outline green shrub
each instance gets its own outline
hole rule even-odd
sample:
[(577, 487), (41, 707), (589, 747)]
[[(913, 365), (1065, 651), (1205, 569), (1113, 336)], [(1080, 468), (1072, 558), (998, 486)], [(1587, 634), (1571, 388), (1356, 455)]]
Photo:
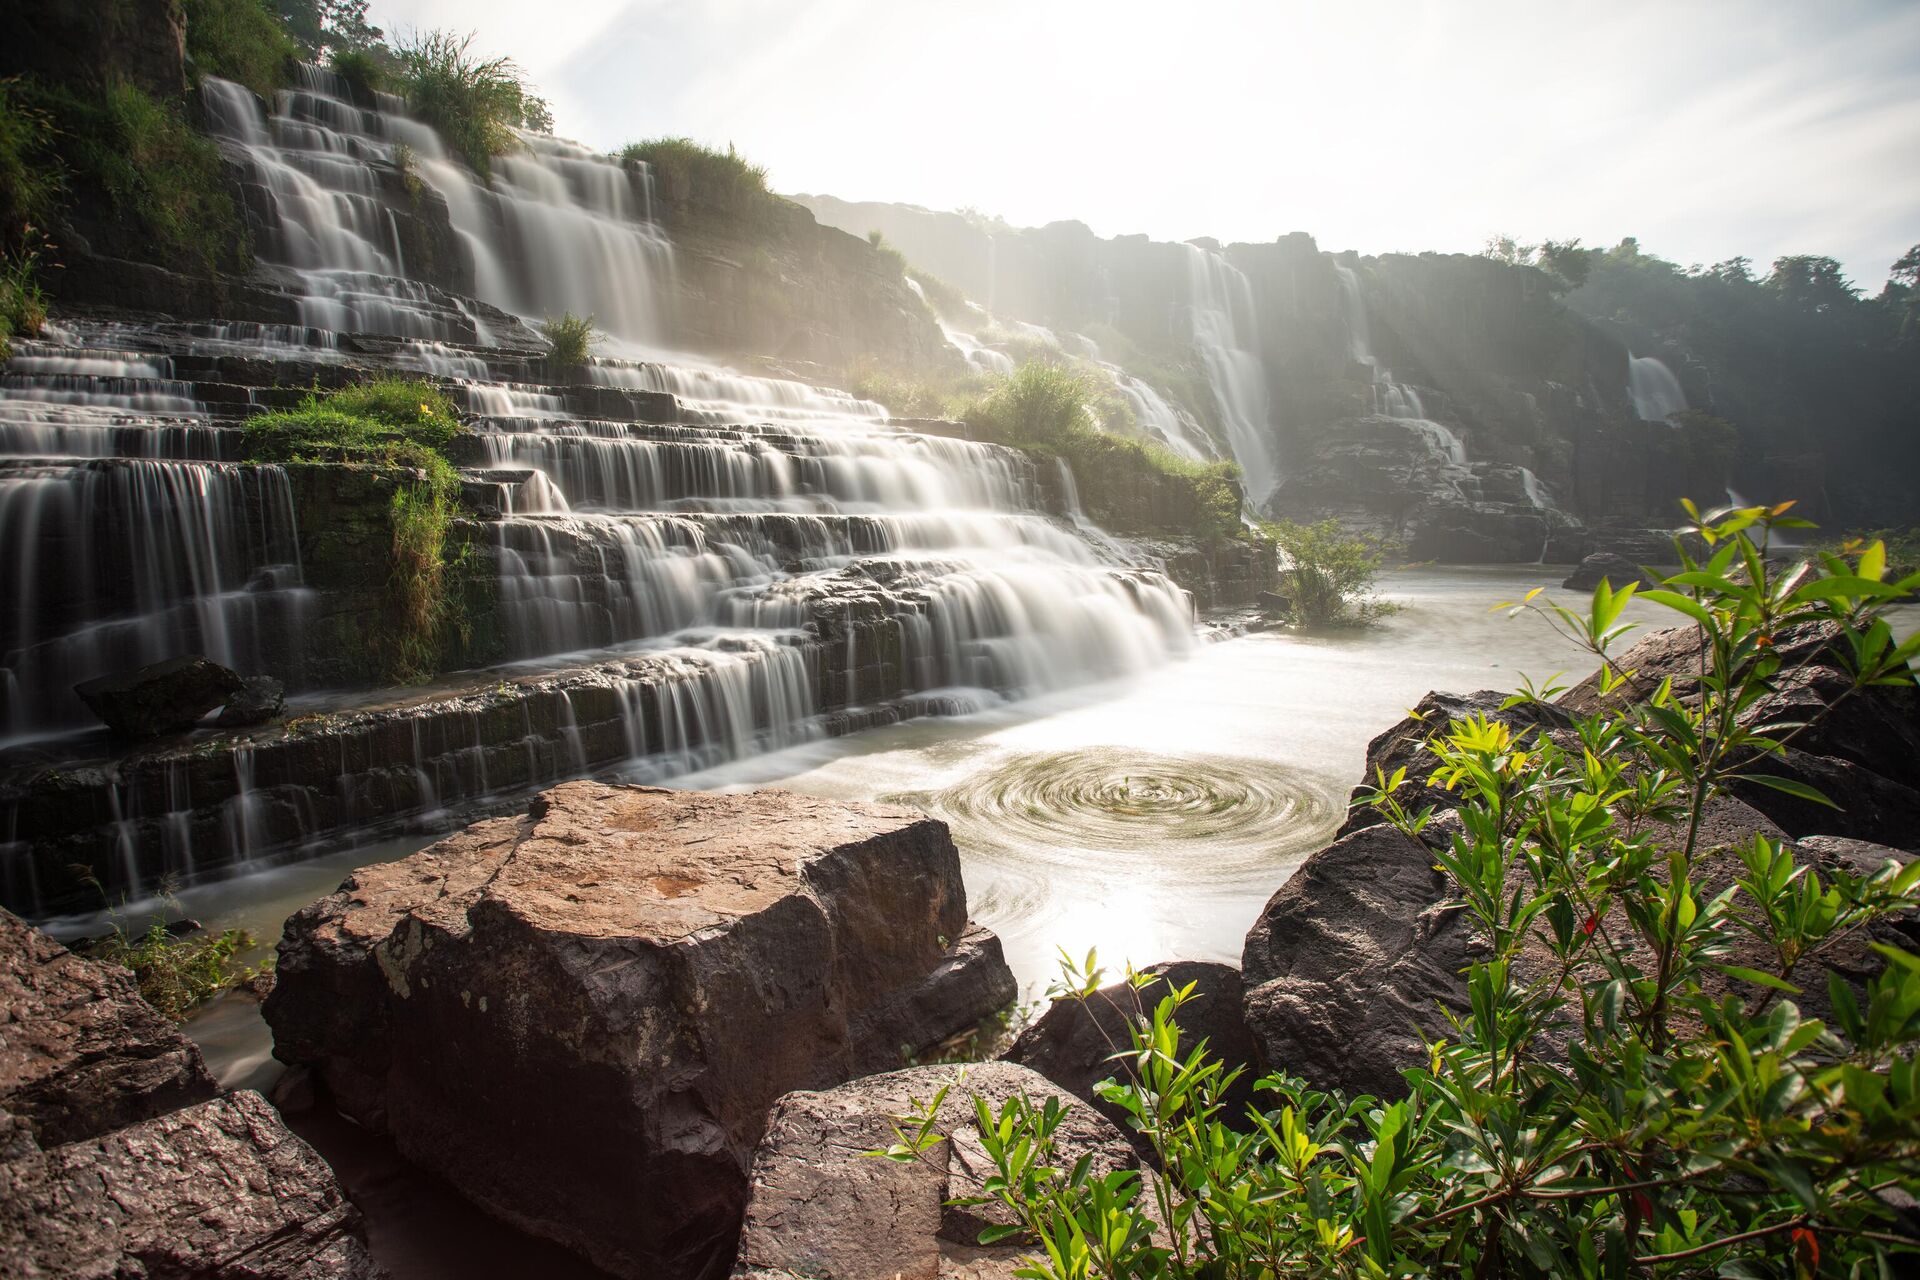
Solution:
[(1384, 559), (1400, 549), (1391, 541), (1350, 533), (1338, 520), (1330, 518), (1310, 525), (1283, 520), (1262, 525), (1292, 563), (1283, 573), (1283, 593), (1291, 599), (1294, 618), (1309, 626), (1359, 626), (1397, 608), (1374, 595), (1373, 588)]
[(360, 101), (371, 101), (374, 94), (386, 87), (387, 68), (382, 57), (372, 49), (337, 49), (329, 56), (330, 69), (346, 81)]
[(15, 252), (0, 252), (0, 361), (11, 358), (11, 340), (15, 335), (33, 337), (39, 334), (46, 320), (47, 300), (37, 280), (38, 252), (32, 249), (22, 249)]
[(593, 347), (601, 340), (593, 316), (581, 317), (569, 311), (558, 317), (549, 317), (539, 325), (539, 331), (548, 344), (547, 361), (550, 369), (557, 373), (572, 373), (587, 364)]
[(100, 230), (104, 243), (95, 247), (185, 269), (243, 269), (249, 262), (247, 227), (228, 189), (218, 147), (185, 123), (179, 112), (133, 86), (123, 84), (84, 99), (63, 90), (26, 85), (32, 103), (53, 119), (73, 188), (70, 215)]
[(956, 394), (932, 383), (904, 377), (886, 371), (870, 370), (859, 375), (852, 383), (851, 392), (860, 398), (878, 402), (897, 417), (939, 419), (948, 417), (956, 405), (965, 402)]
[(217, 934), (195, 933), (177, 937), (156, 921), (146, 933), (134, 938), (117, 926), (114, 933), (84, 949), (91, 958), (132, 971), (142, 997), (173, 1022), (183, 1022), (198, 1007), (250, 976), (250, 972), (235, 964), (234, 957), (256, 945), (250, 933), (230, 929)]
[(1055, 453), (1071, 438), (1097, 429), (1089, 401), (1093, 392), (1087, 380), (1066, 368), (1031, 360), (1000, 381), (990, 392), (964, 408), (967, 424), (987, 432), (1001, 442), (1015, 447)]
[[(1859, 874), (1796, 862), (1790, 845), (1761, 835), (1735, 851), (1737, 883), (1711, 897), (1695, 874), (1706, 856), (1702, 817), (1738, 779), (1803, 790), (1768, 773), (1801, 727), (1752, 729), (1743, 711), (1798, 678), (1773, 641), (1798, 626), (1834, 629), (1848, 698), (1877, 684), (1911, 686), (1920, 636), (1897, 644), (1882, 611), (1920, 578), (1886, 582), (1883, 550), (1817, 561), (1806, 579), (1768, 569), (1763, 548), (1773, 531), (1797, 525), (1775, 507), (1695, 517), (1692, 530), (1713, 552), (1700, 563), (1676, 540), (1684, 572), (1640, 596), (1695, 628), (1702, 677), (1684, 698), (1665, 685), (1650, 700), (1576, 718), (1560, 740), (1478, 717), (1433, 728), (1428, 779), (1462, 797), (1457, 823), (1433, 853), (1477, 939), (1450, 1039), (1432, 1043), (1399, 1102), (1317, 1093), (1281, 1071), (1260, 1081), (1266, 1101), (1247, 1116), (1226, 1116), (1220, 1099), (1236, 1075), (1178, 1026), (1191, 987), (1164, 998), (1115, 1051), (1116, 1078), (1098, 1086), (1151, 1150), (1156, 1174), (1097, 1172), (1056, 1149), (1057, 1101), (975, 1108), (986, 1171), (982, 1199), (1010, 1211), (1017, 1226), (988, 1229), (982, 1241), (1024, 1231), (1036, 1251), (1021, 1276), (1208, 1279), (1281, 1277), (1881, 1277), (1910, 1273), (1919, 1244), (1901, 1208), (1920, 1184), (1920, 957), (1903, 947), (1875, 944), (1883, 972), (1860, 988), (1824, 967), (1825, 953), (1869, 924), (1920, 906), (1920, 863)], [(1597, 658), (1607, 691), (1627, 681), (1610, 652), (1632, 627), (1618, 620), (1634, 592), (1601, 586), (1583, 611), (1522, 601)], [(1401, 805), (1404, 768), (1357, 799), (1415, 838), (1434, 816)], [(942, 1139), (925, 1107), (902, 1119), (889, 1158), (920, 1161)], [(1832, 1021), (1804, 1019), (1793, 999), (1809, 981), (1826, 988)], [(1066, 995), (1086, 999), (1102, 982), (1092, 963), (1068, 971)], [(1763, 970), (1727, 963), (1738, 941), (1771, 957)]]
[(58, 157), (54, 119), (17, 77), (0, 79), (0, 250), (20, 250), (34, 245), (61, 208), (65, 192), (65, 173)]
[(520, 146), (516, 127), (551, 128), (551, 115), (544, 101), (532, 93), (519, 66), (507, 57), (481, 58), (471, 50), (475, 35), (460, 36), (436, 29), (401, 41), (395, 48), (394, 84), (414, 113), (437, 129), (450, 148), (484, 179), (490, 176), (492, 158)]
[(628, 164), (643, 163), (651, 169), (657, 189), (667, 198), (687, 201), (737, 215), (752, 214), (774, 203), (764, 167), (749, 164), (730, 144), (724, 153), (684, 137), (662, 137), (628, 144), (619, 153), (619, 159)]
[(239, 83), (270, 99), (276, 90), (288, 84), (301, 52), (280, 21), (261, 0), (185, 0), (186, 42), (190, 69), (195, 77), (213, 75)]

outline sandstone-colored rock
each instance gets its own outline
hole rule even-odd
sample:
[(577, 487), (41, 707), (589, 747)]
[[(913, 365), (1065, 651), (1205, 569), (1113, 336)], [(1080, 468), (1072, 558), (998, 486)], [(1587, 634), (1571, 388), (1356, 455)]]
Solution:
[[(1009, 1097), (1024, 1096), (1039, 1104), (1062, 1091), (1030, 1069), (1006, 1063), (921, 1067), (864, 1078), (827, 1091), (790, 1093), (776, 1105), (753, 1163), (752, 1190), (733, 1274), (736, 1280), (1009, 1280), (1020, 1259), (1037, 1246), (1012, 1240), (994, 1247), (978, 1246), (981, 1227), (1011, 1220), (999, 1206), (949, 1207), (946, 1201), (976, 1195), (991, 1166), (978, 1144), (973, 1099), (984, 1098), (996, 1114)], [(1098, 1172), (1136, 1166), (1133, 1152), (1117, 1128), (1070, 1095), (1055, 1141), (1066, 1163), (1088, 1153)], [(947, 1086), (934, 1128), (943, 1138), (910, 1164), (865, 1156), (894, 1143), (896, 1119), (931, 1101)]]
[(1012, 986), (996, 947), (969, 933), (957, 854), (945, 825), (905, 809), (831, 802), (779, 792), (717, 795), (577, 782), (544, 793), (526, 817), (486, 821), (408, 858), (355, 872), (336, 893), (294, 915), (281, 945), (276, 988), (263, 1007), (283, 1061), (311, 1065), (346, 1114), (392, 1133), (402, 1151), (505, 1220), (562, 1243), (621, 1275), (702, 1277), (725, 1265), (745, 1201), (747, 1169), (773, 1100), (792, 1089), (821, 1088), (900, 1062), (902, 1047), (921, 1052), (983, 1017)]
[(78, 956), (10, 913), (0, 910), (0, 1105), (29, 1127), (45, 1147), (87, 1138), (213, 1097), (216, 1088), (196, 1046), (140, 996), (131, 972)]
[(325, 1163), (284, 1125), (261, 1095), (244, 1090), (96, 1137), (43, 1149), (23, 1121), (0, 1110), (0, 1274), (31, 1280), (120, 1280), (125, 1277), (217, 1278), (221, 1280), (370, 1280), (382, 1274), (368, 1256), (357, 1211), (345, 1200)]
[(1006, 1060), (1033, 1069), (1105, 1115), (1127, 1133), (1125, 1111), (1095, 1095), (1094, 1086), (1105, 1079), (1129, 1080), (1126, 1063), (1113, 1061), (1113, 1054), (1131, 1049), (1131, 1027), (1151, 1018), (1156, 1006), (1172, 989), (1193, 985), (1195, 991), (1179, 1013), (1183, 1053), (1205, 1038), (1211, 1056), (1243, 1074), (1225, 1096), (1221, 1120), (1237, 1127), (1254, 1101), (1258, 1051), (1243, 1019), (1241, 974), (1234, 966), (1208, 962), (1178, 961), (1148, 967), (1153, 980), (1137, 988), (1123, 981), (1105, 986), (1084, 1000), (1060, 998), (1023, 1031), (1006, 1054)]

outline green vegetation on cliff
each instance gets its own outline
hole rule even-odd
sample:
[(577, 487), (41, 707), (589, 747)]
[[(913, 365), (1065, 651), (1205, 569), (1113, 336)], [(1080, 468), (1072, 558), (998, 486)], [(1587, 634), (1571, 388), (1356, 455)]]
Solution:
[[(1448, 1033), (1409, 1058), (1391, 1095), (1348, 1098), (1289, 1076), (1284, 1043), (1247, 1109), (1225, 1101), (1242, 1072), (1180, 1026), (1194, 987), (1172, 992), (1130, 1022), (1097, 1091), (1147, 1154), (1142, 1170), (1103, 1170), (1059, 1141), (1065, 1112), (1055, 1098), (975, 1105), (984, 1176), (970, 1205), (989, 1205), (981, 1243), (1024, 1237), (1034, 1280), (1218, 1280), (1296, 1275), (1361, 1280), (1416, 1276), (1537, 1277), (1885, 1277), (1908, 1273), (1920, 1248), (1905, 1206), (1920, 1170), (1920, 961), (1893, 923), (1920, 907), (1920, 864), (1822, 861), (1760, 831), (1730, 849), (1711, 834), (1738, 786), (1758, 784), (1818, 799), (1805, 783), (1777, 776), (1802, 725), (1766, 727), (1749, 712), (1810, 674), (1773, 642), (1804, 628), (1837, 635), (1820, 664), (1841, 686), (1814, 718), (1880, 684), (1911, 690), (1920, 637), (1896, 645), (1883, 609), (1920, 580), (1888, 581), (1882, 548), (1816, 562), (1805, 580), (1768, 569), (1769, 535), (1794, 525), (1776, 508), (1751, 508), (1698, 519), (1690, 533), (1713, 551), (1670, 583), (1639, 595), (1691, 629), (1701, 673), (1683, 693), (1662, 682), (1646, 701), (1621, 696), (1622, 613), (1635, 591), (1598, 589), (1585, 610), (1521, 602), (1600, 662), (1597, 711), (1568, 717), (1530, 690), (1508, 700), (1532, 712), (1522, 721), (1478, 715), (1431, 726), (1417, 777), (1402, 767), (1356, 797), (1429, 859), (1447, 894), (1421, 922), (1460, 912), (1458, 940), (1431, 951), (1421, 936), (1406, 945), (1428, 965), (1464, 971), (1409, 978), (1422, 1002), (1445, 994)], [(898, 1120), (888, 1159), (924, 1161), (944, 1136), (933, 1122), (945, 1090)], [(1105, 999), (1093, 956), (1064, 968), (1063, 998)], [(1410, 796), (1431, 786), (1459, 798), (1446, 829)]]
[(400, 41), (393, 51), (396, 64), (393, 83), (416, 115), (437, 129), (452, 151), (484, 178), (490, 175), (492, 158), (519, 146), (518, 127), (550, 132), (553, 121), (547, 104), (530, 89), (518, 64), (504, 56), (484, 58), (473, 51), (474, 36), (433, 29)]
[(731, 145), (723, 152), (685, 137), (660, 137), (626, 144), (617, 157), (627, 164), (646, 164), (661, 198), (684, 204), (690, 204), (735, 217), (750, 218), (780, 199), (771, 192), (764, 167), (750, 163)]
[(290, 81), (301, 51), (288, 33), (285, 25), (261, 0), (184, 0), (189, 69), (196, 77), (210, 75), (238, 82), (267, 98)]
[(257, 415), (244, 423), (250, 459), (273, 462), (346, 462), (406, 472), (388, 504), (392, 564), (387, 585), (388, 623), (385, 633), (371, 638), (389, 677), (401, 683), (424, 679), (440, 667), (439, 657), (466, 629), (454, 581), (465, 549), (453, 547), (448, 535), (460, 508), (458, 474), (444, 451), (462, 429), (455, 406), (435, 385), (414, 379), (386, 378), (307, 398), (298, 408)]
[(550, 371), (556, 374), (571, 374), (587, 364), (593, 347), (601, 339), (593, 316), (579, 316), (569, 311), (558, 317), (549, 317), (539, 325), (539, 331), (548, 344), (546, 360)]

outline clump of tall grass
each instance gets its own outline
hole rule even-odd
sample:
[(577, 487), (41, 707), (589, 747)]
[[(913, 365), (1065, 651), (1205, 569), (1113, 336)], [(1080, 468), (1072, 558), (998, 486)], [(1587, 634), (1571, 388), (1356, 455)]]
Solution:
[(281, 20), (260, 0), (185, 0), (186, 42), (189, 66), (195, 78), (212, 75), (238, 82), (267, 98), (289, 82), (301, 52)]
[(482, 179), (490, 177), (492, 159), (519, 146), (518, 127), (549, 131), (553, 123), (549, 106), (530, 89), (519, 66), (509, 57), (481, 57), (472, 50), (474, 35), (435, 30), (404, 38), (395, 46), (395, 85), (415, 114), (436, 128), (449, 145)]
[(874, 229), (869, 231), (867, 238), (869, 244), (882, 259), (888, 263), (893, 273), (903, 275), (907, 273), (908, 267), (904, 253), (887, 241), (880, 230)]
[(592, 350), (601, 340), (594, 315), (580, 316), (568, 311), (557, 317), (549, 317), (539, 325), (539, 331), (548, 344), (546, 359), (550, 370), (557, 374), (570, 374), (588, 363)]
[(358, 100), (371, 103), (374, 94), (386, 87), (388, 71), (382, 53), (370, 48), (345, 48), (333, 50), (329, 59), (329, 68), (346, 81)]
[(749, 162), (730, 144), (724, 152), (683, 137), (661, 137), (627, 144), (617, 155), (627, 164), (645, 164), (651, 172), (656, 186), (667, 199), (736, 214), (746, 214), (770, 206), (776, 198), (771, 193), (765, 168)]
[(143, 934), (133, 935), (117, 924), (113, 933), (81, 948), (90, 958), (127, 969), (133, 974), (141, 996), (173, 1022), (182, 1022), (199, 1007), (252, 975), (235, 962), (235, 956), (257, 945), (252, 935), (242, 930), (228, 930), (215, 934), (198, 932), (182, 936), (171, 933), (163, 923), (156, 922)]

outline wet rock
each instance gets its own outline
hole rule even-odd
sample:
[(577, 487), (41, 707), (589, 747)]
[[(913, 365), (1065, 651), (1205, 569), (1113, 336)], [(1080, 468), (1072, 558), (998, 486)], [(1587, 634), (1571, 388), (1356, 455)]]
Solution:
[(228, 700), (216, 720), (217, 725), (224, 728), (244, 728), (258, 726), (277, 718), (283, 713), (285, 704), (285, 686), (281, 681), (269, 676), (245, 677), (241, 689)]
[(24, 1122), (0, 1110), (0, 1274), (27, 1277), (218, 1277), (222, 1280), (369, 1280), (381, 1274), (368, 1255), (357, 1212), (345, 1199), (326, 1164), (284, 1125), (260, 1094), (245, 1090), (93, 1138), (43, 1149)]
[(115, 733), (127, 738), (147, 738), (188, 730), (243, 689), (240, 675), (203, 657), (177, 657), (119, 674), (97, 678), (75, 686), (76, 695)]
[[(995, 1207), (951, 1208), (946, 1201), (973, 1195), (991, 1168), (978, 1144), (973, 1098), (984, 1098), (996, 1114), (1008, 1098), (1022, 1095), (1038, 1103), (1058, 1094), (1057, 1086), (1029, 1069), (1002, 1062), (965, 1067), (921, 1067), (857, 1080), (825, 1092), (796, 1092), (779, 1099), (753, 1162), (752, 1192), (733, 1274), (736, 1280), (808, 1277), (812, 1280), (933, 1280), (937, 1277), (1002, 1280), (1036, 1247), (1029, 1241), (1010, 1240), (990, 1249), (978, 1246), (981, 1227), (1002, 1221)], [(1078, 1100), (1070, 1099), (1055, 1139), (1066, 1162), (1089, 1154), (1097, 1173), (1134, 1166), (1133, 1151), (1112, 1124)], [(902, 1163), (863, 1156), (894, 1143), (896, 1119), (931, 1101), (946, 1086), (935, 1127), (943, 1139), (913, 1163)]]
[(573, 782), (537, 797), (527, 817), (488, 820), (399, 862), (366, 868), (288, 921), (274, 990), (263, 1007), (283, 1062), (311, 1065), (343, 1112), (393, 1135), (401, 1151), (504, 1220), (566, 1245), (621, 1275), (703, 1276), (724, 1263), (746, 1199), (746, 1171), (774, 1098), (793, 1089), (826, 1087), (932, 1046), (987, 1015), (1010, 987), (994, 947), (968, 929), (957, 855), (945, 825), (907, 810), (827, 802), (773, 791), (726, 796)]
[(1585, 557), (1562, 584), (1563, 589), (1591, 591), (1604, 579), (1616, 592), (1628, 585), (1650, 588), (1658, 585), (1658, 580), (1624, 556), (1607, 552), (1596, 552)]
[(1154, 980), (1137, 989), (1123, 981), (1103, 987), (1085, 1000), (1059, 999), (1021, 1033), (1005, 1060), (1031, 1068), (1101, 1112), (1126, 1132), (1125, 1111), (1095, 1095), (1093, 1085), (1108, 1079), (1126, 1079), (1126, 1064), (1112, 1061), (1114, 1053), (1130, 1049), (1130, 1028), (1150, 1016), (1171, 989), (1194, 984), (1195, 992), (1180, 1014), (1184, 1053), (1205, 1038), (1211, 1054), (1229, 1069), (1244, 1068), (1242, 1075), (1225, 1097), (1224, 1121), (1236, 1124), (1254, 1098), (1258, 1052), (1242, 1016), (1242, 975), (1231, 965), (1180, 960), (1147, 968)]
[(0, 1104), (31, 1129), (46, 1146), (86, 1139), (212, 1097), (216, 1088), (197, 1047), (140, 996), (131, 972), (78, 956), (9, 913), (0, 910)]

